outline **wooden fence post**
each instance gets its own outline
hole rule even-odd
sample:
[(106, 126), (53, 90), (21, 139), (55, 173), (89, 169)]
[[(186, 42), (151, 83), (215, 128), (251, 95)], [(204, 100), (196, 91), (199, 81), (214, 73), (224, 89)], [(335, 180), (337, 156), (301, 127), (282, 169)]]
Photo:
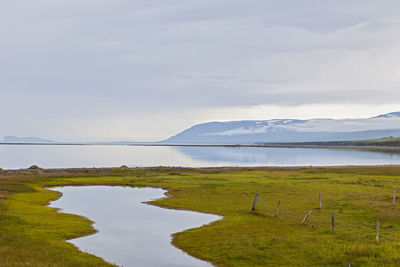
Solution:
[(255, 196), (252, 208), (252, 211), (254, 211), (256, 207), (257, 202), (259, 194), (258, 191)]
[(310, 215), (312, 211), (311, 209), (306, 215), (301, 224), (304, 224), (307, 219)]
[(379, 220), (377, 220), (376, 223), (376, 242), (379, 243)]
[(321, 193), (319, 193), (319, 208), (321, 209), (322, 208), (321, 201)]
[(395, 204), (396, 200), (396, 188), (393, 193), (392, 205), (393, 204)]
[(278, 204), (276, 209), (275, 216), (273, 217), (277, 217), (279, 211), (280, 201), (279, 199)]
[(332, 213), (331, 216), (332, 229), (332, 233), (334, 233), (334, 213)]

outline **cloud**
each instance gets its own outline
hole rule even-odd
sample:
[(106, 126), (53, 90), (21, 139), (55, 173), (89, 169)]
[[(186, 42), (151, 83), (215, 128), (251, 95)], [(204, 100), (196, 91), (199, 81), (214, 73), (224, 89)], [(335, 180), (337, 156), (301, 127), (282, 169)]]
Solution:
[[(0, 44), (0, 97), (7, 100), (0, 108), (0, 117), (4, 126), (0, 134), (25, 134), (27, 127), (15, 126), (29, 124), (28, 119), (36, 122), (29, 131), (43, 133), (43, 125), (54, 118), (75, 123), (78, 128), (93, 121), (109, 121), (124, 117), (137, 118), (140, 113), (149, 120), (155, 120), (163, 114), (181, 114), (191, 109), (196, 117), (196, 110), (234, 109), (245, 106), (290, 106), (328, 104), (336, 105), (350, 102), (356, 104), (399, 104), (400, 68), (400, 4), (396, 1), (322, 1), (314, 0), (298, 1), (292, 0), (274, 1), (256, 0), (251, 2), (218, 0), (194, 1), (161, 0), (133, 1), (120, 0), (80, 1), (75, 0), (41, 1), (14, 0), (3, 3), (0, 12), (0, 33), (2, 37)], [(120, 131), (119, 136), (133, 137), (134, 127)], [(101, 136), (91, 132), (87, 134), (76, 132), (74, 136)], [(180, 128), (183, 124), (175, 124), (172, 128)], [(140, 130), (142, 138), (146, 137), (145, 131)], [(70, 131), (61, 126), (59, 131)], [(192, 118), (192, 123), (202, 119)], [(353, 114), (358, 112), (349, 110)]]

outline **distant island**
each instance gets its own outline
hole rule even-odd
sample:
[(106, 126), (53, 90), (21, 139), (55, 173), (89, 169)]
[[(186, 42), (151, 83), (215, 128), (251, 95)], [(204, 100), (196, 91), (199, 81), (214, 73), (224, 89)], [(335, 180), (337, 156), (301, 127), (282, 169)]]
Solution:
[(372, 140), (388, 137), (400, 137), (400, 112), (394, 112), (369, 118), (357, 119), (312, 119), (308, 120), (288, 119), (256, 120), (217, 122), (210, 122), (196, 125), (177, 134), (161, 142), (164, 144), (204, 144), (251, 145), (260, 144), (283, 143), (316, 142)]
[(23, 137), (9, 136), (5, 136), (3, 140), (3, 143), (51, 143), (55, 142), (53, 140), (43, 139), (36, 137)]

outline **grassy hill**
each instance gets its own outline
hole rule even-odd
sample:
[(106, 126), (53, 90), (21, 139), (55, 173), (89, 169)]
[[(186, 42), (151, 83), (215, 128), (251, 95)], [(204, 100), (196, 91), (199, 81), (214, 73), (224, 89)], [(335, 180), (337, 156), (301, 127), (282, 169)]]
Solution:
[(388, 137), (386, 138), (372, 140), (358, 141), (351, 141), (350, 140), (349, 145), (358, 146), (380, 146), (399, 147), (400, 145), (400, 138)]
[(400, 147), (400, 137), (394, 138), (396, 137), (388, 137), (384, 138), (371, 140), (367, 140), (347, 141), (335, 141), (313, 142), (300, 142), (278, 143), (264, 143), (261, 145), (280, 145), (301, 146), (358, 146), (362, 147), (364, 146), (377, 147), (375, 146), (382, 147)]

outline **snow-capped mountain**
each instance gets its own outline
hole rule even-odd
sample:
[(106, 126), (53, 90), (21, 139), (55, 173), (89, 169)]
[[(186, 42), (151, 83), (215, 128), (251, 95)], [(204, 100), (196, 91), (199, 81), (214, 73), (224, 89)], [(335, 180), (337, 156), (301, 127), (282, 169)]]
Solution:
[(225, 144), (247, 144), (262, 143), (285, 142), (302, 142), (325, 141), (362, 140), (374, 139), (391, 136), (400, 137), (400, 112), (394, 112), (370, 118), (358, 119), (315, 119), (307, 120), (285, 119), (261, 120), (253, 121), (249, 120), (243, 121), (212, 122), (196, 125), (162, 142), (165, 143), (199, 143), (214, 144), (218, 143)]

